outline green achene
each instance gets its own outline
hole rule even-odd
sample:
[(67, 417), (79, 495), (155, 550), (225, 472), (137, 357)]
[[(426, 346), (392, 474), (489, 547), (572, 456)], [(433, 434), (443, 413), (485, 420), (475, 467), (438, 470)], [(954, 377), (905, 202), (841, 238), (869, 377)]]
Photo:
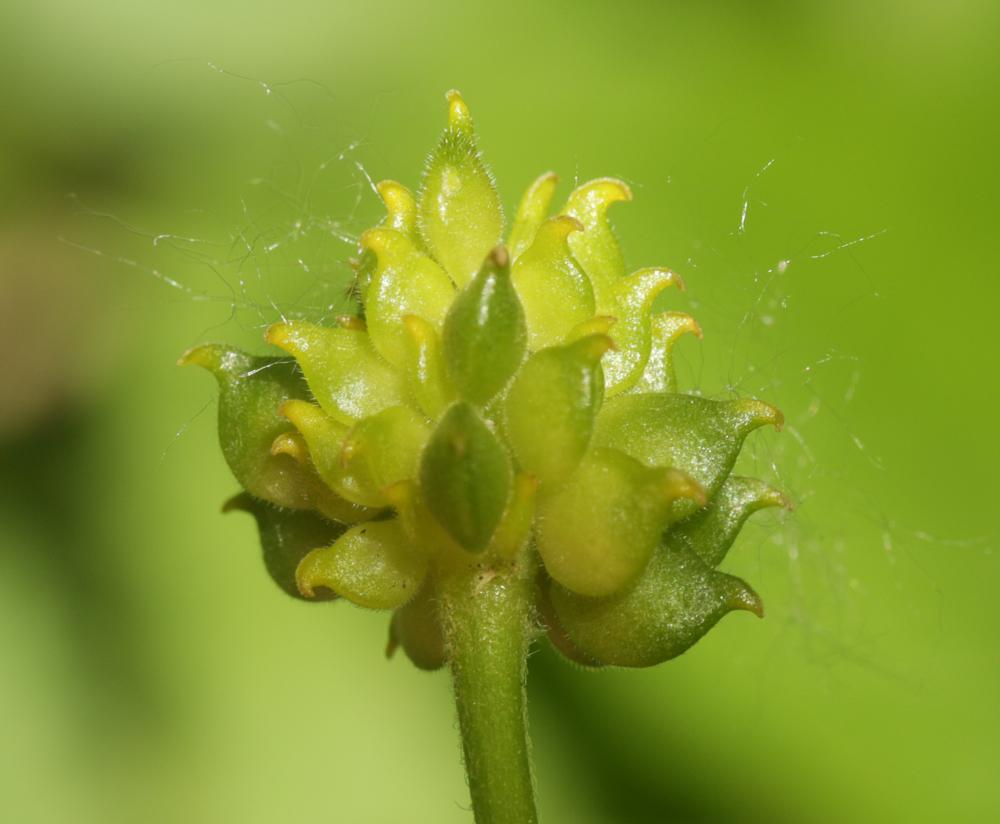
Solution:
[(764, 482), (731, 474), (746, 437), (762, 425), (783, 423), (777, 408), (757, 399), (712, 399), (681, 391), (674, 367), (674, 349), (684, 334), (702, 335), (696, 320), (679, 311), (653, 312), (662, 290), (684, 284), (671, 269), (650, 266), (629, 274), (609, 217), (612, 205), (633, 199), (628, 185), (610, 177), (583, 183), (550, 215), (558, 178), (549, 171), (533, 181), (518, 205), (505, 247), (501, 200), (481, 154), (468, 107), (455, 91), (448, 93), (448, 124), (427, 162), (417, 197), (395, 180), (376, 184), (387, 216), (359, 237), (354, 286), (356, 313), (321, 326), (306, 319), (283, 320), (268, 329), (265, 340), (281, 352), (256, 357), (219, 343), (194, 347), (179, 362), (205, 367), (219, 382), (219, 437), (224, 455), (242, 491), (225, 508), (249, 512), (257, 521), (267, 571), (285, 593), (308, 601), (341, 600), (390, 613), (388, 655), (399, 649), (420, 669), (451, 668), (474, 813), (480, 824), (523, 824), (536, 821), (524, 710), (527, 654), (541, 632), (570, 660), (588, 666), (650, 667), (685, 652), (731, 611), (763, 615), (762, 600), (747, 583), (717, 569), (751, 513), (788, 502)]

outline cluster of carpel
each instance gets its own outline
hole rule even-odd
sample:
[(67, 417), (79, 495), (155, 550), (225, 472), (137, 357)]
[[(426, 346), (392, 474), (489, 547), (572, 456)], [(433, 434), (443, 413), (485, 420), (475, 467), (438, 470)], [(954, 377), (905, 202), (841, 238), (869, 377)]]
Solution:
[(469, 112), (459, 93), (451, 92), (447, 127), (428, 161), (417, 198), (392, 180), (378, 185), (388, 216), (360, 237), (355, 286), (359, 312), (328, 327), (295, 320), (272, 325), (265, 338), (285, 355), (259, 358), (215, 343), (194, 348), (180, 360), (208, 368), (220, 382), (219, 431), (224, 456), (245, 492), (228, 504), (257, 516), (268, 571), (287, 593), (310, 599), (342, 597), (365, 607), (392, 610), (390, 648), (401, 646), (418, 666), (434, 669), (448, 659), (438, 607), (440, 591), (452, 575), (515, 573), (536, 581), (536, 617), (558, 649), (580, 664), (649, 666), (682, 653), (730, 610), (762, 611), (760, 599), (744, 581), (716, 570), (748, 515), (762, 507), (784, 505), (784, 497), (760, 481), (730, 475), (747, 433), (782, 420), (778, 410), (758, 400), (713, 400), (677, 391), (671, 351), (683, 332), (701, 333), (692, 317), (676, 312), (652, 313), (655, 296), (681, 280), (669, 270), (649, 267), (628, 275), (606, 212), (614, 202), (631, 200), (629, 188), (619, 180), (601, 179), (579, 185), (556, 216), (548, 216), (557, 178), (546, 173), (531, 185), (520, 204), (505, 248), (500, 245), (504, 221), (497, 192), (478, 150)]

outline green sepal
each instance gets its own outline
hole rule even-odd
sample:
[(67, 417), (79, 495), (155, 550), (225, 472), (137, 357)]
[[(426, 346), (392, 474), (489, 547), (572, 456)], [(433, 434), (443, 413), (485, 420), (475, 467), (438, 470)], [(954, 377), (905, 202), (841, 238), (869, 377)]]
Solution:
[(590, 442), (595, 420), (603, 398), (604, 385), (600, 359), (612, 346), (611, 339), (603, 335), (592, 335), (566, 345), (542, 349), (530, 357), (518, 374), (505, 400), (505, 432), (519, 466), (546, 484), (556, 484), (569, 477), (581, 460)]
[[(621, 396), (606, 401), (599, 414), (593, 440), (595, 445), (618, 449), (650, 466), (674, 467), (688, 474), (705, 489), (709, 497), (715, 494), (732, 469), (745, 438), (754, 429), (770, 424), (780, 428), (783, 419), (779, 410), (763, 401), (745, 399), (731, 400), (712, 400), (701, 397), (678, 394), (638, 394)], [(691, 501), (679, 501), (675, 507), (675, 517), (684, 517), (694, 512), (696, 507)]]
[(595, 597), (609, 595), (627, 588), (642, 571), (671, 518), (672, 505), (680, 498), (692, 499), (699, 505), (704, 504), (704, 492), (690, 477), (674, 469), (649, 467), (619, 451), (611, 449), (594, 449), (586, 456), (573, 476), (555, 492), (544, 496), (540, 502), (536, 529), (537, 545), (547, 570), (553, 579), (574, 592)]
[(615, 284), (625, 273), (624, 259), (617, 239), (608, 218), (608, 209), (613, 203), (632, 200), (632, 192), (623, 181), (611, 178), (601, 178), (584, 183), (571, 193), (562, 212), (578, 220), (585, 227), (582, 232), (575, 233), (570, 237), (569, 244), (576, 258), (583, 267), (591, 282), (600, 306)]
[(403, 606), (395, 610), (390, 621), (389, 640), (386, 652), (390, 658), (398, 647), (402, 647), (407, 656), (414, 665), (423, 670), (432, 671), (439, 669), (446, 661), (446, 650), (438, 610), (436, 593), (433, 587), (425, 584), (415, 598)]
[(402, 403), (403, 391), (399, 375), (374, 349), (363, 322), (356, 318), (340, 318), (340, 326), (333, 328), (322, 327), (303, 321), (291, 321), (274, 324), (267, 331), (266, 340), (295, 357), (312, 393), (324, 411), (340, 423), (348, 424), (373, 414), (388, 406)]
[(423, 318), (408, 314), (402, 321), (410, 340), (409, 359), (404, 371), (409, 392), (423, 412), (431, 419), (436, 419), (455, 398), (455, 392), (446, 371), (440, 337), (434, 326)]
[(544, 221), (537, 230), (533, 242), (515, 261), (511, 273), (511, 278), (524, 309), (530, 349), (536, 350), (562, 342), (573, 328), (593, 316), (595, 309), (594, 293), (589, 279), (572, 254), (569, 243), (573, 233), (579, 232), (584, 228), (577, 219), (567, 216), (557, 216)]
[(528, 188), (520, 201), (508, 239), (508, 247), (512, 260), (516, 262), (522, 253), (531, 246), (535, 239), (538, 229), (546, 219), (558, 179), (557, 175), (550, 171), (539, 176)]
[(686, 333), (690, 333), (701, 339), (702, 330), (692, 316), (678, 312), (663, 312), (655, 315), (652, 319), (650, 352), (640, 378), (630, 391), (640, 393), (672, 393), (678, 391), (673, 355), (673, 349), (678, 339)]
[(523, 309), (511, 281), (508, 255), (504, 247), (496, 247), (491, 252), (474, 278), (455, 299), (445, 319), (442, 335), (443, 355), (449, 377), (460, 397), (483, 407), (506, 385), (525, 357), (527, 333)]
[(391, 229), (380, 228), (367, 231), (360, 238), (361, 248), (376, 253), (377, 263), (364, 298), (368, 334), (377, 352), (391, 364), (399, 368), (405, 367), (409, 357), (411, 343), (402, 321), (406, 315), (419, 315), (438, 329), (455, 295), (454, 287), (444, 270), (431, 258), (419, 250), (407, 236)]
[(271, 445), (279, 435), (291, 431), (292, 426), (277, 413), (280, 406), (289, 399), (308, 397), (308, 388), (292, 362), (284, 359), (251, 356), (234, 348), (219, 344), (207, 344), (190, 349), (178, 362), (182, 365), (198, 365), (213, 373), (219, 385), (218, 436), (224, 456), (236, 479), (244, 489), (257, 498), (291, 509), (325, 509), (331, 495), (311, 468), (284, 454), (272, 454)]
[[(345, 531), (345, 527), (331, 522), (311, 512), (282, 509), (269, 504), (244, 492), (232, 497), (223, 507), (223, 512), (242, 511), (253, 516), (258, 527), (265, 568), (272, 580), (287, 594), (298, 599), (304, 599), (295, 583), (295, 571), (302, 558), (315, 547), (330, 544)], [(330, 600), (336, 597), (332, 592), (317, 593), (317, 600)]]
[(657, 549), (632, 589), (607, 598), (588, 598), (554, 585), (551, 594), (552, 605), (560, 625), (580, 652), (603, 664), (630, 667), (653, 666), (683, 653), (706, 633), (726, 614), (734, 610), (746, 610), (762, 617), (763, 607), (758, 595), (742, 579), (714, 570), (686, 547), (666, 544)]
[(666, 537), (669, 544), (688, 548), (694, 552), (709, 566), (716, 567), (725, 557), (747, 519), (754, 513), (768, 507), (790, 507), (790, 502), (782, 493), (760, 480), (746, 477), (729, 476), (704, 509), (671, 528)]
[(458, 402), (447, 411), (439, 422), (424, 450), (420, 470), (420, 487), (428, 510), (454, 540), (466, 550), (477, 553), (485, 548), (502, 516), (510, 493), (512, 472), (507, 452), (495, 435), (468, 403)]
[(409, 541), (398, 520), (368, 522), (352, 527), (331, 545), (313, 550), (302, 559), (296, 570), (296, 585), (304, 597), (313, 598), (319, 589), (328, 589), (360, 606), (376, 609), (395, 609), (405, 604), (417, 594), (425, 579), (428, 567), (427, 557)]
[(457, 90), (448, 92), (448, 125), (427, 161), (419, 195), (418, 214), (419, 231), (426, 247), (459, 287), (464, 287), (476, 273), (488, 252), (500, 242), (503, 225), (502, 207), (491, 176), (481, 158), (468, 109)]

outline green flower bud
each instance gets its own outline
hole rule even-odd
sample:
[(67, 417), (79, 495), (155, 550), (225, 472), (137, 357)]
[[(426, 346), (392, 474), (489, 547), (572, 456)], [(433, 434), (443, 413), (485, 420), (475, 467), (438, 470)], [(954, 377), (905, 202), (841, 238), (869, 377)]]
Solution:
[(674, 345), (682, 333), (701, 333), (690, 315), (651, 311), (658, 294), (681, 279), (665, 267), (627, 272), (607, 211), (633, 195), (623, 182), (608, 178), (583, 183), (571, 193), (560, 215), (548, 215), (558, 179), (549, 172), (534, 181), (520, 202), (506, 248), (500, 245), (503, 214), (493, 182), (481, 158), (468, 109), (456, 91), (448, 94), (448, 124), (426, 167), (418, 198), (395, 180), (376, 185), (387, 215), (360, 237), (354, 287), (360, 314), (323, 327), (300, 319), (274, 324), (265, 339), (291, 358), (255, 357), (222, 345), (197, 346), (181, 359), (212, 370), (220, 385), (219, 436), (225, 458), (245, 493), (232, 505), (256, 516), (268, 570), (284, 591), (310, 598), (337, 595), (368, 608), (392, 610), (389, 652), (400, 646), (417, 666), (434, 670), (452, 655), (461, 612), (441, 606), (482, 593), (498, 598), (525, 584), (519, 633), (532, 626), (531, 609), (543, 619), (554, 646), (581, 665), (649, 666), (682, 653), (730, 610), (762, 611), (759, 597), (744, 582), (716, 570), (748, 516), (762, 507), (786, 504), (784, 498), (761, 481), (730, 476), (746, 435), (764, 424), (782, 424), (778, 410), (758, 400), (715, 400), (680, 393), (673, 364)]
[(522, 361), (526, 348), (526, 330), (523, 310), (510, 278), (509, 258), (503, 247), (496, 247), (487, 258), (479, 272), (456, 298), (445, 320), (443, 334), (443, 354), (449, 377), (461, 397), (477, 405), (485, 405), (505, 386)]
[(512, 473), (508, 456), (497, 437), (469, 404), (461, 402), (452, 406), (441, 419), (426, 446), (420, 468), (420, 481), (429, 510), (459, 545), (474, 553), (485, 548), (504, 511), (510, 491)]

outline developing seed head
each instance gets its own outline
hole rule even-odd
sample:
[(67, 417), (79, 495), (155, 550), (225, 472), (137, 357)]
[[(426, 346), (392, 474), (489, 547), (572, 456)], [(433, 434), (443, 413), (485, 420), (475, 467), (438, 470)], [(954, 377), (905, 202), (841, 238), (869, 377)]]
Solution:
[(289, 594), (308, 599), (343, 597), (365, 607), (392, 610), (389, 652), (401, 645), (417, 666), (434, 669), (446, 660), (434, 595), (443, 580), (462, 571), (538, 566), (537, 609), (555, 646), (579, 664), (648, 666), (681, 654), (732, 609), (763, 614), (760, 599), (744, 581), (716, 570), (747, 517), (762, 507), (787, 505), (783, 496), (759, 481), (730, 475), (746, 435), (763, 424), (781, 425), (781, 413), (761, 400), (711, 400), (678, 391), (672, 349), (680, 335), (701, 330), (688, 314), (652, 311), (656, 295), (683, 282), (668, 268), (650, 267), (628, 274), (608, 215), (611, 205), (633, 198), (625, 182), (604, 177), (577, 187), (557, 214), (548, 216), (557, 180), (550, 172), (536, 179), (522, 198), (505, 246), (501, 245), (504, 217), (492, 178), (480, 155), (468, 107), (455, 91), (448, 93), (448, 125), (428, 160), (417, 197), (400, 183), (385, 180), (376, 187), (388, 212), (380, 224), (361, 235), (355, 272), (356, 314), (327, 327), (292, 320), (272, 325), (265, 337), (282, 355), (256, 358), (221, 344), (195, 347), (180, 359), (209, 369), (220, 382), (219, 431), (223, 452), (243, 491), (230, 505), (257, 517), (268, 572)]

